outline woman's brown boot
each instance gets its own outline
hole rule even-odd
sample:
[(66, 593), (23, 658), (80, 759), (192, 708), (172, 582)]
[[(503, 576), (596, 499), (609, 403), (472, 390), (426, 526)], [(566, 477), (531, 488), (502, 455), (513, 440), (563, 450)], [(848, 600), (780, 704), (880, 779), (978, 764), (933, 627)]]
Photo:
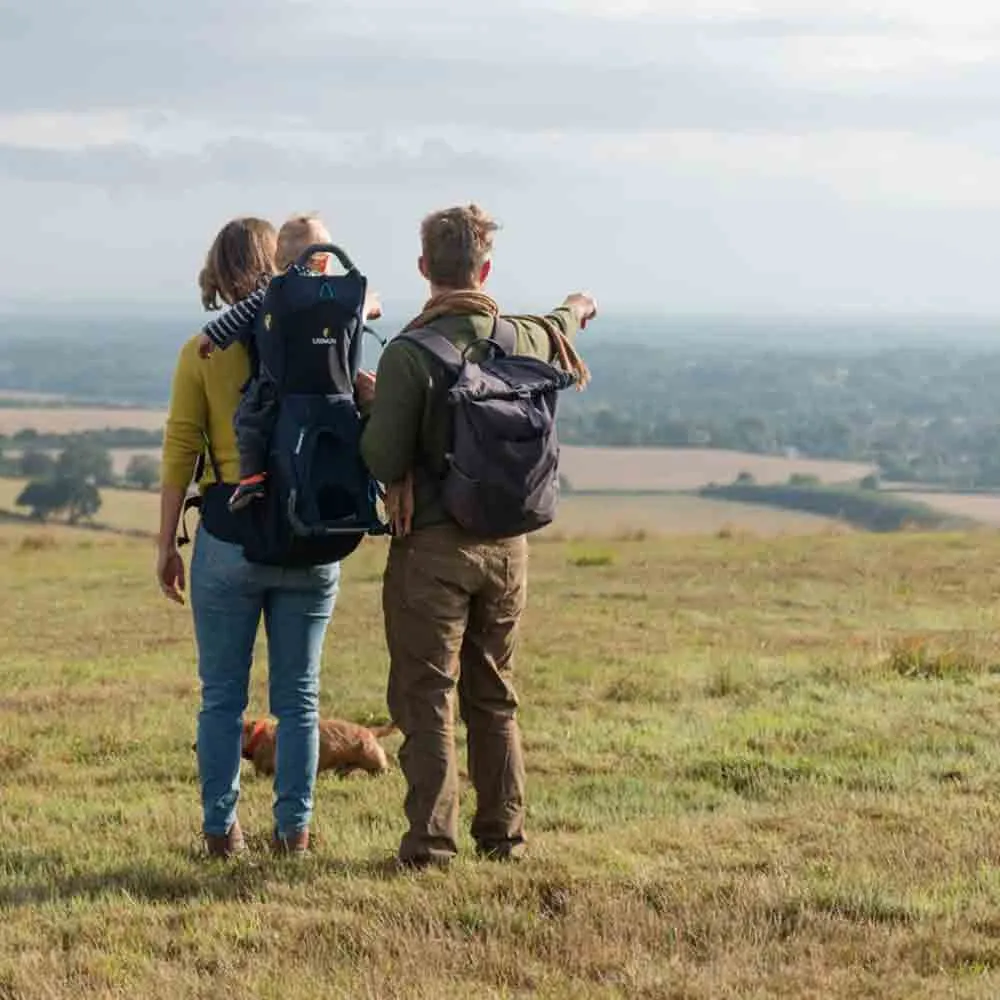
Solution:
[(305, 829), (286, 835), (275, 833), (272, 842), (272, 847), (275, 853), (287, 855), (302, 855), (308, 852), (310, 840), (309, 829)]
[(237, 819), (225, 835), (204, 834), (204, 838), (207, 853), (209, 857), (226, 859), (243, 852), (246, 846), (240, 825)]

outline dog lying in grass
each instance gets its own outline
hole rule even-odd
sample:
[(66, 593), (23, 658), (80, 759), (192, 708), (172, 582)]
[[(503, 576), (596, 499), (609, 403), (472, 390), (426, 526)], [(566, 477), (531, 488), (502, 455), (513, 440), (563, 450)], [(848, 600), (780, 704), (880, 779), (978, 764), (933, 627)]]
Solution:
[[(318, 772), (332, 770), (343, 776), (358, 770), (378, 775), (390, 769), (385, 750), (379, 741), (396, 730), (396, 726), (390, 723), (382, 726), (370, 727), (340, 719), (329, 719), (319, 721), (319, 749)], [(242, 739), (242, 757), (252, 762), (257, 775), (273, 775), (275, 771), (276, 737), (277, 723), (269, 719), (248, 719), (244, 721)]]
[[(362, 770), (375, 775), (389, 770), (387, 755), (379, 740), (395, 731), (396, 727), (392, 724), (371, 728), (341, 719), (328, 719), (319, 722), (319, 755), (318, 768), (320, 772), (332, 770), (344, 775), (356, 770)], [(275, 768), (276, 736), (277, 724), (269, 719), (249, 720), (244, 721), (242, 744), (242, 756), (253, 763), (256, 774), (273, 776)]]

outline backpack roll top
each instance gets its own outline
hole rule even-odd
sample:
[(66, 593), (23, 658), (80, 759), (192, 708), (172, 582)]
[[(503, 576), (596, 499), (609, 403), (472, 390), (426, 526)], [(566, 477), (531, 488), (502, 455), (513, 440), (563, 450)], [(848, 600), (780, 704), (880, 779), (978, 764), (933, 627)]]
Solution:
[(448, 396), (453, 418), (452, 447), (448, 459), (449, 470), (442, 485), (442, 500), (450, 515), (469, 532), (478, 536), (502, 538), (535, 531), (553, 522), (558, 501), (558, 468), (559, 450), (555, 424), (557, 391), (563, 382), (558, 373), (543, 362), (528, 358), (495, 358), (482, 365), (467, 363)]
[[(475, 342), (463, 353), (441, 335), (430, 329), (406, 335), (439, 360), (454, 378), (447, 397), (452, 424), (451, 445), (441, 489), (442, 502), (449, 517), (470, 533), (483, 538), (506, 538), (535, 531), (553, 522), (559, 498), (558, 472), (559, 450), (556, 426), (557, 393), (575, 383), (574, 376), (538, 359), (513, 355), (517, 333), (507, 321), (497, 321), (492, 338)], [(486, 356), (480, 363), (471, 359), (481, 352)]]

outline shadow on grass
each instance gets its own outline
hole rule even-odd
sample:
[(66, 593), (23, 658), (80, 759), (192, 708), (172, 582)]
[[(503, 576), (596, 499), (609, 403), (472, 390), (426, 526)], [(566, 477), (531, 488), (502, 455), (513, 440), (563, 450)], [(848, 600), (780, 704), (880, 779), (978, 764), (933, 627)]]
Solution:
[(247, 902), (265, 899), (269, 885), (302, 885), (319, 878), (340, 877), (382, 880), (413, 873), (398, 870), (394, 859), (385, 857), (345, 860), (314, 855), (299, 858), (277, 857), (267, 850), (252, 850), (230, 861), (212, 860), (193, 850), (155, 859), (136, 861), (113, 868), (82, 871), (69, 869), (63, 854), (20, 852), (0, 857), (0, 911), (58, 902), (126, 897), (131, 900), (150, 903), (174, 903), (195, 900)]

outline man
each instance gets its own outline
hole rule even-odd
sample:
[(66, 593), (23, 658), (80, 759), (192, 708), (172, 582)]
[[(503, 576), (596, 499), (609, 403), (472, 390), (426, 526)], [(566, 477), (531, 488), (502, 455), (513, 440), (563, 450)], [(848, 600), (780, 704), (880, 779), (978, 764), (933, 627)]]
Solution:
[[(456, 855), (459, 795), (452, 706), (456, 687), (461, 714), (467, 726), (469, 773), (478, 798), (471, 832), (481, 855), (501, 860), (517, 859), (524, 846), (524, 765), (511, 676), (519, 623), (526, 601), (527, 538), (492, 540), (470, 536), (449, 519), (442, 506), (440, 484), (445, 472), (450, 427), (446, 396), (452, 380), (444, 367), (418, 345), (399, 338), (387, 347), (378, 366), (375, 396), (362, 441), (362, 452), (372, 474), (383, 483), (408, 483), (394, 490), (397, 535), (392, 542), (384, 580), (383, 603), (390, 661), (388, 701), (392, 718), (406, 737), (399, 758), (408, 786), (405, 809), (410, 826), (400, 845), (399, 860), (408, 866), (445, 865)], [(498, 308), (482, 290), (490, 272), (495, 222), (476, 205), (435, 212), (422, 222), (419, 270), (431, 287), (425, 310), (406, 329), (432, 328), (460, 350), (491, 335)], [(593, 298), (576, 293), (546, 317), (509, 317), (516, 329), (516, 354), (582, 365), (570, 341), (597, 310)], [(412, 501), (399, 506), (412, 484)]]

